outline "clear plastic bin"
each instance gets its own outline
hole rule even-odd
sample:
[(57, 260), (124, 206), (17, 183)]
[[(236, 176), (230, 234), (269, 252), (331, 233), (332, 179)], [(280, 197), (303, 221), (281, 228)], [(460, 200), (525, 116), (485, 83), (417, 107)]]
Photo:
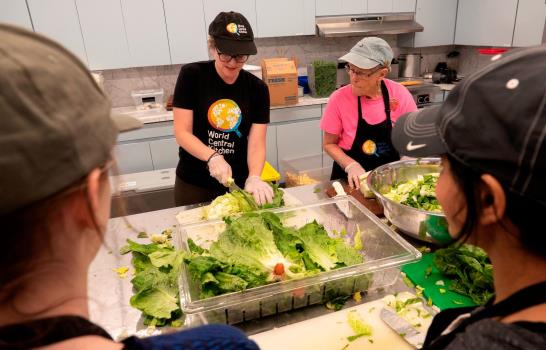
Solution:
[(281, 159), (281, 166), (284, 170), (285, 182), (285, 187), (292, 187), (316, 183), (329, 180), (331, 175), (332, 167), (331, 163), (327, 164), (324, 164), (323, 159), (323, 154), (317, 154), (317, 155), (288, 159)]
[[(283, 225), (299, 227), (314, 220), (322, 224), (331, 236), (335, 229), (338, 233), (344, 228), (348, 234), (343, 237), (350, 244), (354, 244), (354, 233), (358, 224), (361, 231), (363, 263), (326, 272), (300, 279), (278, 282), (237, 292), (229, 293), (205, 299), (200, 299), (199, 281), (193, 280), (186, 266), (183, 266), (180, 278), (180, 307), (187, 317), (198, 316), (210, 322), (233, 324), (300, 308), (327, 301), (333, 295), (351, 295), (358, 291), (367, 291), (391, 285), (397, 280), (400, 265), (417, 260), (421, 257), (421, 253), (388, 227), (352, 197), (343, 196), (303, 206), (268, 210), (280, 214)], [(191, 238), (200, 246), (207, 248), (226, 227), (222, 219), (182, 226), (180, 224), (175, 243), (179, 249), (188, 250), (187, 239)]]

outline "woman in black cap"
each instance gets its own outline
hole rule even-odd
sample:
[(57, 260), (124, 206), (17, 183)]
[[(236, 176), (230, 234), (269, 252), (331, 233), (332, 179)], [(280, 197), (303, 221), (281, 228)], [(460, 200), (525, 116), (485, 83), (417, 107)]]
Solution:
[(173, 99), (175, 136), (180, 147), (179, 152), (180, 159), (176, 170), (175, 195), (176, 205), (185, 205), (209, 201), (226, 192), (227, 183), (233, 178), (235, 183), (252, 194), (259, 205), (271, 202), (273, 195), (272, 188), (260, 178), (265, 160), (265, 144), (267, 125), (269, 121), (269, 94), (267, 86), (259, 79), (241, 68), (250, 56), (257, 53), (252, 30), (245, 16), (235, 12), (220, 12), (209, 26), (209, 48), (213, 57), (211, 61), (191, 63), (183, 66), (178, 77)]
[(490, 258), (493, 268), (495, 296), (485, 307), (448, 309), (435, 316), (426, 338), (424, 349), (546, 349), (546, 236), (544, 230), (544, 218), (546, 207), (546, 46), (541, 46), (511, 52), (503, 57), (495, 56), (495, 61), (480, 71), (468, 77), (452, 91), (443, 105), (410, 113), (400, 118), (393, 131), (393, 143), (400, 154), (415, 157), (442, 155), (442, 169), (435, 192), (447, 219), (450, 236), (459, 241), (465, 241), (482, 247)]
[(143, 339), (131, 336), (120, 343), (114, 341), (105, 330), (89, 321), (87, 282), (88, 269), (103, 241), (110, 212), (111, 193), (108, 173), (112, 163), (111, 156), (118, 132), (141, 126), (137, 120), (127, 117), (110, 118), (111, 104), (83, 64), (73, 55), (56, 43), (32, 32), (0, 24), (0, 115), (3, 121), (0, 126), (0, 224), (2, 231), (2, 252), (0, 258), (0, 349), (127, 349), (259, 349), (240, 330), (224, 325), (209, 325), (171, 334)]

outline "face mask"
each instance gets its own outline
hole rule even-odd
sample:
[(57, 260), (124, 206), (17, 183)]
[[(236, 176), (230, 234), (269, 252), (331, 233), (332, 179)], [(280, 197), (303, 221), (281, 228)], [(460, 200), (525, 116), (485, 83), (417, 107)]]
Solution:
[(438, 242), (443, 245), (447, 245), (455, 240), (450, 236), (447, 226), (447, 222), (445, 218), (438, 216), (428, 215), (426, 219), (420, 223), (419, 231), (419, 235), (425, 237), (428, 235)]

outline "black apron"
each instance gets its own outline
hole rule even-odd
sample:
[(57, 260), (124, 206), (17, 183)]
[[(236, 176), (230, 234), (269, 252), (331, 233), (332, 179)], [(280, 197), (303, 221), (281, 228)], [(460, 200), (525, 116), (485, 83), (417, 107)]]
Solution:
[[(452, 342), (458, 333), (464, 332), (467, 326), (475, 322), (488, 318), (505, 317), (530, 307), (546, 303), (546, 281), (544, 281), (525, 288), (513, 294), (501, 302), (485, 307), (471, 308), (449, 309), (436, 316), (428, 331), (423, 349), (444, 349), (448, 344)], [(470, 317), (466, 318), (459, 322), (450, 333), (443, 335), (440, 334), (460, 315), (470, 312)]]
[[(360, 96), (357, 97), (358, 101), (358, 125), (354, 140), (351, 149), (344, 152), (361, 165), (366, 171), (370, 171), (381, 165), (401, 159), (399, 155), (396, 151), (391, 141), (392, 124), (390, 114), (390, 97), (385, 83), (381, 80), (381, 88), (386, 117), (385, 121), (375, 125), (371, 125), (366, 122), (362, 116), (362, 110)], [(334, 162), (331, 175), (331, 180), (346, 178), (346, 173), (337, 162)]]

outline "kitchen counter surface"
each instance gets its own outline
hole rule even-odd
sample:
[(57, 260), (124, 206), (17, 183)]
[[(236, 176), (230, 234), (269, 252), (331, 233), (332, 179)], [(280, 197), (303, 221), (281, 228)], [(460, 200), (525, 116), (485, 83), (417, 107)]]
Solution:
[[(149, 239), (137, 239), (137, 234), (143, 231), (149, 234), (159, 233), (168, 228), (175, 230), (177, 224), (175, 215), (182, 210), (191, 209), (198, 206), (185, 206), (143, 213), (109, 220), (107, 232), (105, 236), (104, 243), (90, 267), (88, 274), (89, 307), (91, 320), (103, 327), (116, 339), (121, 339), (134, 334), (141, 336), (157, 334), (167, 330), (163, 329), (150, 329), (143, 325), (140, 312), (129, 305), (129, 300), (132, 295), (132, 286), (130, 282), (133, 270), (131, 264), (131, 254), (123, 255), (118, 254), (120, 247), (124, 246), (128, 238), (140, 242), (149, 242)], [(245, 323), (236, 326), (249, 334), (253, 334), (274, 328), (315, 317), (331, 312), (321, 305), (316, 305)], [(332, 184), (328, 181), (322, 183), (289, 188), (285, 191), (304, 204), (311, 203), (327, 198), (324, 190)], [(377, 299), (385, 295), (409, 289), (399, 278), (395, 284), (378, 292), (373, 292), (363, 298), (361, 303)], [(120, 277), (114, 269), (127, 266), (129, 270), (125, 277)], [(194, 319), (190, 322), (192, 326), (206, 322)], [(346, 306), (354, 306), (355, 302), (350, 300)]]
[[(149, 109), (143, 110), (138, 110), (133, 106), (126, 107), (121, 107), (113, 108), (111, 112), (118, 114), (126, 114), (134, 117), (138, 119), (144, 124), (171, 121), (173, 120), (173, 112), (165, 110), (164, 108)], [(305, 95), (299, 98), (297, 104), (284, 106), (272, 106), (271, 110), (283, 109), (297, 107), (326, 104), (329, 98), (314, 98), (309, 95)]]

